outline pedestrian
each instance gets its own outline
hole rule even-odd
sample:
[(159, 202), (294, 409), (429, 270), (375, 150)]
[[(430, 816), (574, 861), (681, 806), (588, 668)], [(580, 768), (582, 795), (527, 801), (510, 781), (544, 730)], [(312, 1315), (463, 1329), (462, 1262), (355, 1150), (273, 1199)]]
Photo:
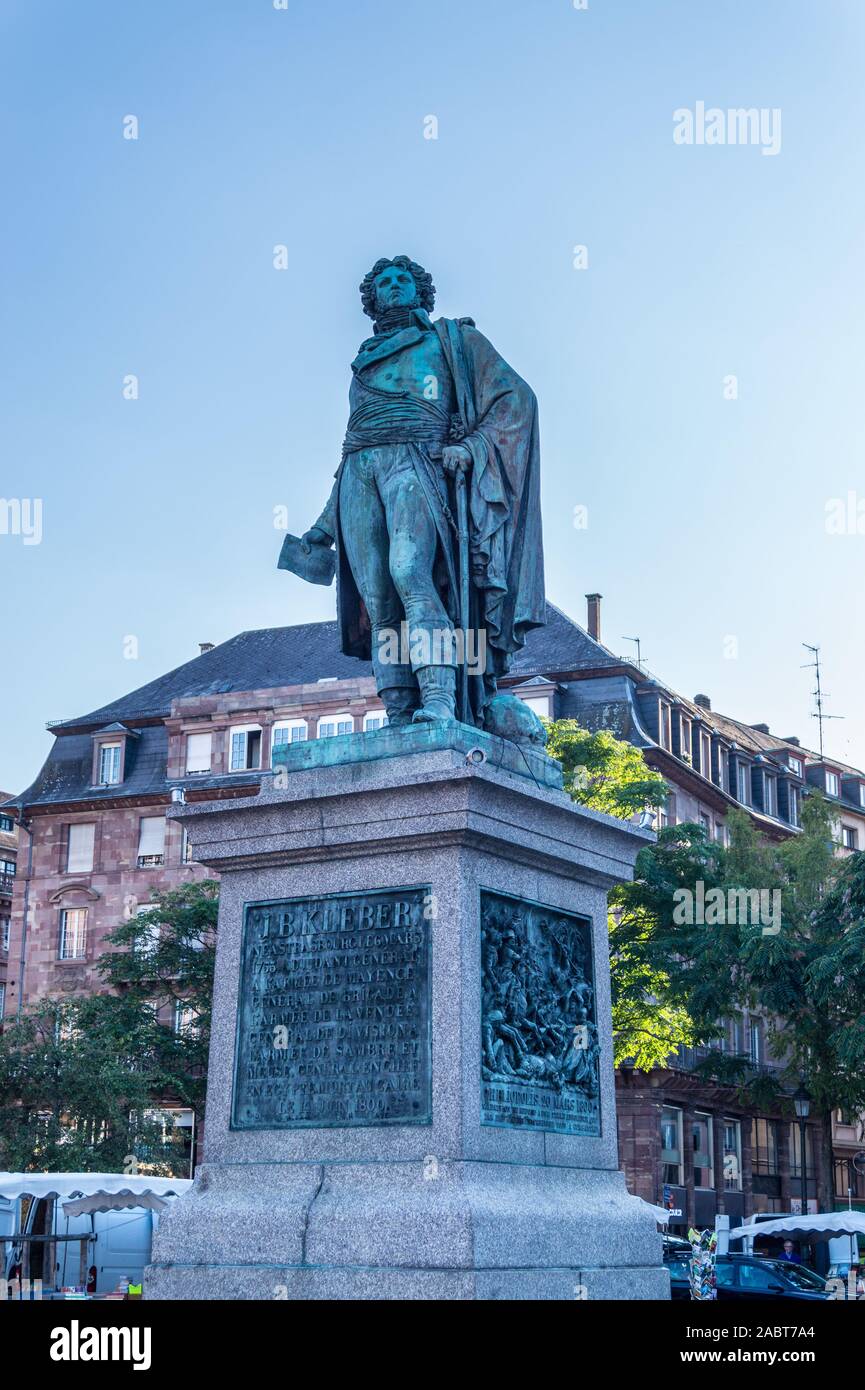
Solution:
[(783, 1242), (783, 1249), (778, 1258), (783, 1261), (798, 1264), (802, 1263), (801, 1256), (796, 1252), (792, 1241), (788, 1239)]

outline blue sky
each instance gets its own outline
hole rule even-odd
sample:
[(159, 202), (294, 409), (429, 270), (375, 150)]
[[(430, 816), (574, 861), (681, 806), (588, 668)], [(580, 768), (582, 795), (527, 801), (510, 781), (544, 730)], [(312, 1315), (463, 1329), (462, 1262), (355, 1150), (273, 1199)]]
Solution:
[[(437, 0), (437, 4), (290, 0), (132, 0), (128, 3), (0, 2), (0, 149), (3, 163), (0, 496), (42, 500), (42, 542), (0, 533), (0, 585), (5, 611), (0, 730), (0, 786), (17, 792), (33, 778), (51, 742), (43, 723), (92, 709), (241, 630), (332, 617), (335, 596), (278, 571), (274, 507), (287, 506), (294, 531), (310, 525), (326, 496), (344, 430), (350, 361), (367, 330), (356, 285), (377, 256), (407, 252), (434, 272), (441, 314), (470, 314), (540, 397), (546, 570), (549, 597), (582, 622), (587, 590), (604, 593), (604, 639), (614, 650), (633, 652), (623, 635), (639, 635), (648, 667), (683, 693), (708, 692), (716, 709), (816, 744), (804, 641), (821, 643), (830, 711), (846, 718), (826, 727), (828, 752), (865, 767), (862, 659), (864, 535), (826, 531), (832, 498), (864, 500), (862, 385), (865, 278), (862, 274), (865, 7), (860, 0), (589, 0)], [(781, 109), (782, 146), (774, 157), (750, 145), (675, 145), (673, 111), (697, 105)], [(273, 269), (273, 246), (287, 246), (289, 270)], [(139, 377), (139, 399), (123, 399), (126, 375)], [(139, 139), (123, 139), (125, 116), (138, 117)], [(574, 246), (588, 247), (588, 269), (573, 268)], [(738, 378), (738, 400), (725, 399), (724, 378)], [(438, 118), (438, 139), (423, 138), (427, 116)], [(574, 507), (588, 507), (588, 527), (574, 527)]]

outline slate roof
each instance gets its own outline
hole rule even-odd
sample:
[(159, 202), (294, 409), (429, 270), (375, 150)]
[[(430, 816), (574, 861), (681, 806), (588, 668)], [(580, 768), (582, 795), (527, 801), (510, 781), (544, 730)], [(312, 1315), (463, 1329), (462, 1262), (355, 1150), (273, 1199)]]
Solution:
[[(74, 728), (98, 728), (114, 722), (151, 717), (168, 717), (173, 700), (318, 682), (322, 678), (355, 679), (372, 675), (371, 664), (342, 654), (336, 621), (245, 631), (136, 690), (89, 713), (52, 725), (52, 733)], [(547, 602), (547, 626), (530, 632), (525, 646), (513, 661), (512, 674), (527, 677), (538, 672), (621, 664), (621, 660), (591, 637), (555, 606)]]

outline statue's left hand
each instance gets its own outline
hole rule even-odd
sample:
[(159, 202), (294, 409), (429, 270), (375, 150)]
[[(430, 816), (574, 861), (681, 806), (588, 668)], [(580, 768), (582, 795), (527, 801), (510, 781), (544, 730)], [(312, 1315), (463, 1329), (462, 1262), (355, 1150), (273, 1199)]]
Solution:
[(442, 465), (446, 475), (453, 476), (459, 471), (467, 472), (471, 466), (472, 458), (470, 451), (466, 446), (460, 444), (445, 447), (442, 452)]

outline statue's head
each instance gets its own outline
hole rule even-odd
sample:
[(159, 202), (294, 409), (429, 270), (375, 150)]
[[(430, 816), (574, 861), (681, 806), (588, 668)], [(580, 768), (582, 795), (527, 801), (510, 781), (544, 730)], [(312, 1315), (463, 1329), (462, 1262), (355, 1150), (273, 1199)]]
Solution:
[(433, 309), (435, 301), (435, 289), (429, 272), (404, 254), (391, 259), (383, 258), (377, 261), (361, 282), (360, 291), (364, 313), (376, 320), (385, 310), (418, 306), (429, 312)]

